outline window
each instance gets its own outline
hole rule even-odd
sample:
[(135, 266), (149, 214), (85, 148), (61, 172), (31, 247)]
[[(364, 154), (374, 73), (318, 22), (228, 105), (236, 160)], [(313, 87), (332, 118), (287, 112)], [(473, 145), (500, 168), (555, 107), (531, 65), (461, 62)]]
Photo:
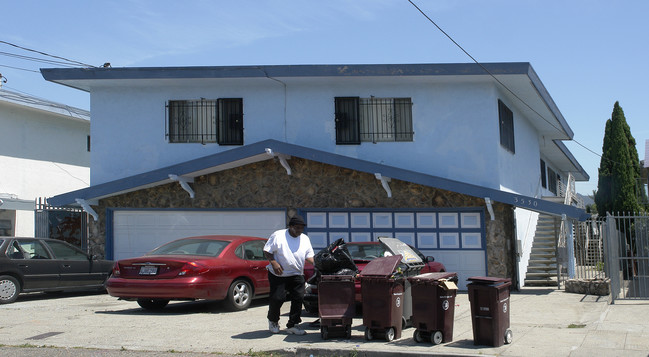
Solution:
[(547, 188), (546, 169), (546, 165), (544, 161), (541, 158), (540, 163), (541, 180), (541, 184), (543, 188)]
[(411, 98), (383, 98), (335, 97), (335, 104), (336, 144), (360, 144), (360, 142), (401, 141), (413, 141), (412, 106)]
[(513, 153), (515, 153), (514, 131), (513, 120), (513, 113), (503, 102), (499, 100), (498, 103), (499, 116), (500, 136), (500, 142), (502, 146)]
[(83, 261), (88, 260), (88, 256), (83, 252), (74, 247), (70, 246), (63, 242), (53, 241), (49, 241), (48, 244), (52, 250), (57, 259), (66, 260), (72, 260)]
[(263, 250), (266, 241), (250, 241), (244, 243), (238, 247), (235, 253), (238, 257), (247, 260), (253, 260), (262, 261), (266, 260)]
[(223, 98), (215, 100), (170, 100), (167, 105), (167, 137), (170, 143), (217, 143), (221, 145), (243, 145), (243, 100), (239, 98)]
[(25, 259), (51, 259), (50, 255), (40, 241), (33, 241), (31, 240), (27, 241), (19, 240), (18, 243), (20, 245), (20, 249), (23, 253)]
[(548, 167), (547, 169), (548, 183), (548, 188), (552, 193), (556, 195), (557, 193), (557, 175), (552, 169)]

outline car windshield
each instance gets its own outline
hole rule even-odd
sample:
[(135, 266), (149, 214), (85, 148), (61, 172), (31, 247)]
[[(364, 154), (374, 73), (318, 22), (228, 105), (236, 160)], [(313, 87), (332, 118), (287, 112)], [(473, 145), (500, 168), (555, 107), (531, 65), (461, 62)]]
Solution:
[(354, 260), (371, 260), (380, 257), (384, 257), (385, 249), (379, 244), (361, 244), (347, 243), (346, 246), (350, 254)]
[(228, 241), (200, 239), (184, 239), (182, 240), (174, 241), (161, 246), (146, 254), (147, 255), (193, 255), (217, 257), (230, 242)]

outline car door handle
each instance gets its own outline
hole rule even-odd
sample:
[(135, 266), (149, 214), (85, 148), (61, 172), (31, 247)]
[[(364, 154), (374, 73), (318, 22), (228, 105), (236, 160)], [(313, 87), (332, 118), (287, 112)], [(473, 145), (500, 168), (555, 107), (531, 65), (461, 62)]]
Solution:
[(62, 267), (65, 268), (69, 268), (72, 267), (68, 264), (63, 264)]

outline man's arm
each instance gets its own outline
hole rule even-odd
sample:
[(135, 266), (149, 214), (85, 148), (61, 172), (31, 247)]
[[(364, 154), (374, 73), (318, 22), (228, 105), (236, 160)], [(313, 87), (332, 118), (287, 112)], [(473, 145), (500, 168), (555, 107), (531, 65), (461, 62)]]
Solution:
[(314, 257), (310, 257), (305, 259), (306, 261), (307, 262), (313, 265), (315, 265), (314, 261)]
[(267, 260), (269, 260), (270, 263), (276, 275), (282, 275), (283, 271), (283, 269), (279, 263), (275, 260), (274, 255), (266, 251), (264, 251), (264, 255)]

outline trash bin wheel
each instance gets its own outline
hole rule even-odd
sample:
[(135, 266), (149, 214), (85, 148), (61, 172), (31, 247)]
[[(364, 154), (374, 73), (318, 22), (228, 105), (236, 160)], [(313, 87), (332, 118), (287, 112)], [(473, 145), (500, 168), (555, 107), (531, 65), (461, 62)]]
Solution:
[(395, 329), (392, 327), (390, 327), (386, 329), (385, 334), (385, 339), (389, 342), (394, 340), (395, 334)]
[(321, 328), (320, 333), (323, 340), (327, 340), (328, 338), (329, 333), (328, 332), (328, 327), (326, 326), (321, 326)]
[(346, 327), (345, 325), (345, 331), (347, 339), (351, 339), (351, 325), (347, 325)]
[(373, 339), (373, 335), (371, 329), (368, 327), (366, 327), (364, 334), (365, 339), (369, 341)]
[(513, 334), (511, 330), (510, 329), (506, 329), (504, 339), (505, 344), (510, 344), (512, 342), (513, 338)]
[(440, 330), (433, 332), (430, 337), (431, 341), (434, 345), (437, 345), (441, 343), (443, 339), (443, 335), (442, 331), (438, 331)]
[(424, 342), (423, 335), (422, 337), (422, 333), (419, 329), (415, 329), (414, 333), (413, 334), (413, 338), (416, 343), (420, 343)]

